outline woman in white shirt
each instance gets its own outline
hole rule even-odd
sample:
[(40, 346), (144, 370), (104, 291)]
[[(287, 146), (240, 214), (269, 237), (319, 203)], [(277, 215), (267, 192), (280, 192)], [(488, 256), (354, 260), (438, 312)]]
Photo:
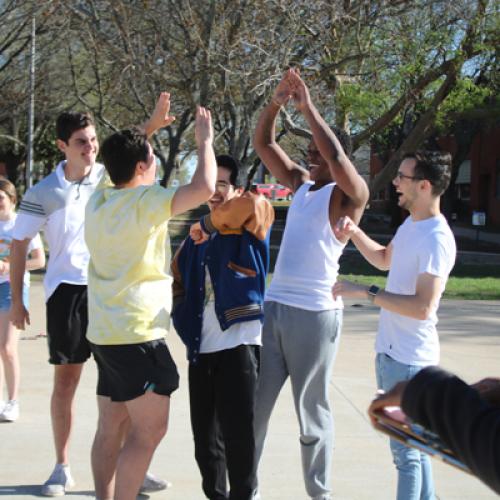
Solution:
[[(7, 401), (2, 401), (2, 370), (0, 370), (0, 421), (15, 421), (19, 416), (18, 389), (19, 389), (20, 371), (18, 352), (18, 338), (17, 331), (9, 319), (9, 313), (11, 302), (10, 271), (9, 259), (13, 228), (16, 217), (15, 209), (17, 198), (15, 186), (6, 179), (0, 179), (0, 354), (7, 387)], [(45, 255), (39, 234), (30, 242), (26, 267), (28, 271), (40, 268), (45, 265)], [(24, 279), (23, 296), (23, 301), (28, 308), (29, 284), (29, 273), (26, 272)]]

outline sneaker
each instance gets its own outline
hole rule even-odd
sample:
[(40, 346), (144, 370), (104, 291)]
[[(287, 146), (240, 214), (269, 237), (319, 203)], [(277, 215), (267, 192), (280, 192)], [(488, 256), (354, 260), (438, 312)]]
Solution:
[(56, 464), (54, 470), (49, 478), (42, 487), (41, 492), (42, 495), (51, 497), (60, 496), (65, 496), (66, 490), (76, 485), (71, 475), (70, 469), (69, 465)]
[(9, 400), (4, 406), (0, 414), (0, 421), (12, 422), (16, 421), (19, 417), (19, 403), (15, 400)]
[(171, 487), (172, 485), (171, 483), (165, 480), (157, 478), (151, 473), (147, 472), (145, 476), (141, 487), (138, 493), (152, 493), (164, 490)]
[(3, 400), (0, 400), (0, 413), (2, 412), (6, 404), (7, 403)]

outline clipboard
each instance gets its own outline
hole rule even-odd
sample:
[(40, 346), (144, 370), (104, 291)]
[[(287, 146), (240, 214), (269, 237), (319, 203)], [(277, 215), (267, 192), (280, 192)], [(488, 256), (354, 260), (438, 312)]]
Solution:
[(460, 460), (455, 455), (441, 440), (439, 436), (418, 424), (412, 422), (402, 411), (399, 407), (389, 406), (382, 409), (370, 412), (377, 422), (376, 429), (386, 434), (390, 437), (410, 447), (414, 448), (458, 469), (464, 472), (471, 474), (470, 469)]

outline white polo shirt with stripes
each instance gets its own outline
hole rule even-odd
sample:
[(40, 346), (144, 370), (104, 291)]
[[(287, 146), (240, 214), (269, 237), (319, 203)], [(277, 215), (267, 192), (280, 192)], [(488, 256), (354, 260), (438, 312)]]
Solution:
[(99, 183), (104, 172), (104, 166), (97, 163), (93, 166), (89, 174), (79, 181), (69, 181), (65, 178), (64, 171), (66, 161), (61, 161), (53, 172), (26, 192), (21, 202), (13, 233), (13, 238), (19, 240), (32, 239), (39, 231), (43, 231), (48, 246), (49, 256), (44, 282), (46, 302), (60, 283), (87, 285), (89, 254), (84, 238), (84, 227), (85, 209), (87, 202)]

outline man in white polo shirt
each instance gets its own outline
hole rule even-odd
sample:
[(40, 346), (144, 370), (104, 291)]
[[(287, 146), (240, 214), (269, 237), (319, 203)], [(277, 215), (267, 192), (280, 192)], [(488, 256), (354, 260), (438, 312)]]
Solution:
[[(387, 391), (399, 382), (408, 380), (423, 368), (430, 365), (437, 365), (439, 361), (439, 341), (436, 327), (439, 302), (456, 257), (455, 240), (446, 220), (440, 212), (440, 197), (449, 185), (451, 173), (451, 156), (447, 153), (428, 151), (418, 151), (405, 157), (393, 182), (399, 197), (399, 206), (409, 211), (410, 215), (399, 228), (391, 242), (386, 246), (380, 245), (370, 238), (347, 217), (340, 219), (335, 230), (337, 235), (350, 238), (365, 258), (378, 269), (389, 270), (385, 291), (373, 285), (369, 287), (348, 282), (339, 282), (333, 288), (333, 295), (357, 298), (368, 298), (381, 309), (378, 331), (376, 339), (376, 372), (378, 388)], [(435, 498), (431, 466), (429, 456), (391, 439), (391, 449), (398, 474), (397, 500), (431, 500)]]

